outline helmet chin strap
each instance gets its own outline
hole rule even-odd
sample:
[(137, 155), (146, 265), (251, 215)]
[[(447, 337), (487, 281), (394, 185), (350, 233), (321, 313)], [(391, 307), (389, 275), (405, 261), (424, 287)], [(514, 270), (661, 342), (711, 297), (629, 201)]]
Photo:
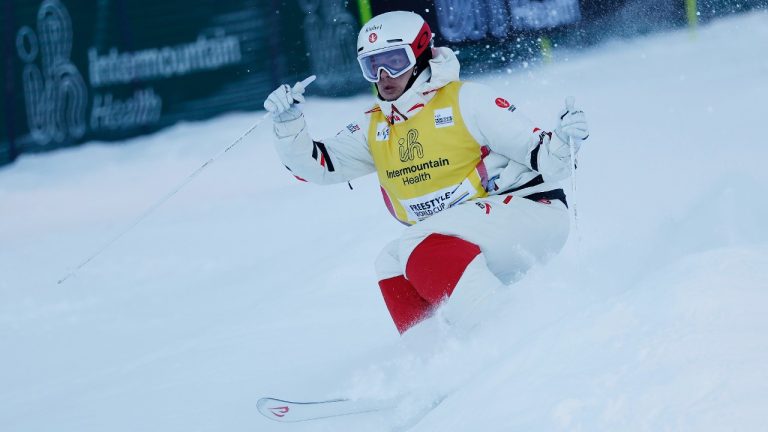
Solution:
[(417, 57), (416, 62), (413, 73), (406, 86), (405, 91), (411, 88), (415, 81), (421, 73), (429, 67), (429, 62), (432, 58), (432, 54), (431, 49), (427, 49)]
[(405, 88), (405, 92), (406, 91), (411, 88), (413, 84), (418, 76), (420, 71), (418, 63), (413, 67), (413, 71), (411, 76)]

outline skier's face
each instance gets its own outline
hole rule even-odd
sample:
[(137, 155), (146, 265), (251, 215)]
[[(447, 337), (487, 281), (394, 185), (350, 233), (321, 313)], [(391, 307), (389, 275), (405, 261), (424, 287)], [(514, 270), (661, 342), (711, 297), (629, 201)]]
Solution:
[(413, 73), (413, 68), (411, 70), (396, 78), (393, 78), (388, 74), (386, 70), (381, 70), (380, 78), (377, 84), (378, 91), (382, 98), (387, 101), (393, 101), (400, 97), (404, 92), (408, 82)]

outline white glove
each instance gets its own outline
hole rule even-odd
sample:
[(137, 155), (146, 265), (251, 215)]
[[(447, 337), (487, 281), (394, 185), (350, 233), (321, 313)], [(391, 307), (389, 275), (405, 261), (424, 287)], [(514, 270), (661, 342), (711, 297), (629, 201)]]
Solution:
[(570, 145), (571, 139), (573, 139), (574, 150), (578, 151), (581, 143), (589, 137), (588, 125), (584, 112), (580, 110), (574, 109), (575, 98), (572, 96), (566, 98), (566, 108), (560, 112), (558, 124), (554, 130), (556, 136), (566, 145)]
[(274, 120), (278, 122), (284, 122), (296, 119), (301, 116), (301, 112), (294, 105), (297, 103), (305, 103), (304, 92), (306, 87), (316, 79), (316, 75), (312, 75), (302, 81), (298, 82), (292, 87), (286, 84), (283, 84), (270, 94), (264, 103), (264, 108), (272, 114)]

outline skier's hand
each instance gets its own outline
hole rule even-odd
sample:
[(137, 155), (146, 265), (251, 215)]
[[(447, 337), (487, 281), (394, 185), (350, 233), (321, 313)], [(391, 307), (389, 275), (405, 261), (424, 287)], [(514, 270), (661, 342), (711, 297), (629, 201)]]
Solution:
[(264, 107), (268, 112), (272, 113), (273, 119), (278, 122), (283, 122), (293, 120), (301, 116), (301, 113), (294, 104), (305, 102), (304, 94), (305, 88), (315, 80), (317, 76), (313, 75), (298, 83), (291, 87), (287, 84), (283, 84), (270, 94), (264, 103)]
[(556, 136), (565, 144), (570, 145), (572, 139), (576, 151), (580, 147), (581, 143), (589, 137), (589, 132), (586, 117), (583, 111), (574, 108), (575, 99), (572, 95), (566, 98), (566, 108), (560, 112), (559, 117), (558, 124), (554, 130)]

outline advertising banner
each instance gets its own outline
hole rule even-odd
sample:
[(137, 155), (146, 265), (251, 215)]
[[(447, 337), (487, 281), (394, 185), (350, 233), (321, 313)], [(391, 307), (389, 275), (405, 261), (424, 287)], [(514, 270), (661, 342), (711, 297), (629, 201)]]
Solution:
[(319, 76), (312, 91), (327, 95), (350, 94), (368, 87), (357, 71), (355, 44), (358, 28), (357, 4), (351, 7), (343, 0), (300, 0), (289, 2), (274, 0), (203, 0), (195, 2), (144, 0), (102, 0), (91, 2), (68, 0), (6, 0), (0, 13), (3, 63), (0, 67), (0, 80), (3, 84), (3, 102), (0, 117), (0, 164), (7, 162), (22, 152), (44, 151), (93, 140), (110, 141), (148, 133), (182, 120), (204, 119), (228, 111), (261, 109), (264, 98), (281, 83), (298, 81), (313, 72)]
[(766, 6), (766, 0), (678, 0), (308, 0), (200, 0), (192, 3), (178, 0), (5, 0), (0, 7), (0, 50), (3, 59), (0, 69), (3, 99), (0, 109), (0, 166), (11, 161), (21, 153), (45, 151), (90, 141), (114, 141), (152, 132), (182, 120), (200, 120), (233, 110), (261, 110), (264, 98), (280, 84), (296, 82), (314, 73), (318, 77), (308, 92), (326, 96), (346, 96), (370, 89), (370, 84), (361, 77), (356, 58), (356, 38), (362, 22), (374, 15), (393, 10), (408, 10), (422, 14), (437, 35), (436, 44), (456, 48), (465, 73), (492, 71), (522, 65), (561, 45), (576, 49), (613, 37), (626, 37), (687, 24), (693, 27), (700, 20)]

